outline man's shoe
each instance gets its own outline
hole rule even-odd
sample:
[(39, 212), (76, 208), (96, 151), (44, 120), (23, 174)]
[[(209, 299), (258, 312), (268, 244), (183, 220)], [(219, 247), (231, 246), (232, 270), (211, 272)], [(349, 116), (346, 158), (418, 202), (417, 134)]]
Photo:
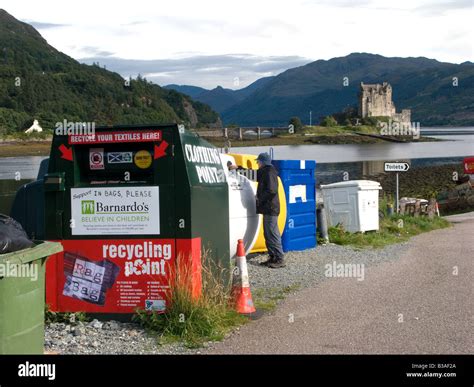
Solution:
[(273, 268), (282, 268), (286, 267), (286, 264), (282, 261), (273, 261), (275, 262), (270, 262), (268, 265), (268, 267)]
[(260, 263), (261, 266), (268, 266), (272, 263), (274, 263), (274, 262), (271, 258), (265, 261)]

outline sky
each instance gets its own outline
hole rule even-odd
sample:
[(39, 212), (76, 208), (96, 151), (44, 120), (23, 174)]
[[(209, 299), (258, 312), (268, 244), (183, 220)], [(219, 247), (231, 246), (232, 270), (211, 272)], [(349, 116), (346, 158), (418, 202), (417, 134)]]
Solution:
[(0, 6), (19, 20), (32, 24), (53, 47), (84, 63), (98, 62), (125, 77), (141, 75), (160, 85), (173, 84), (194, 85), (210, 89), (219, 85), (231, 89), (243, 88), (262, 77), (276, 75), (290, 68), (300, 66), (315, 60), (344, 56), (354, 52), (366, 52), (385, 56), (410, 57), (424, 56), (446, 62), (458, 63), (474, 61), (473, 0), (273, 0), (174, 0), (170, 1), (156, 0), (113, 1), (85, 0), (71, 2), (62, 0), (0, 0)]

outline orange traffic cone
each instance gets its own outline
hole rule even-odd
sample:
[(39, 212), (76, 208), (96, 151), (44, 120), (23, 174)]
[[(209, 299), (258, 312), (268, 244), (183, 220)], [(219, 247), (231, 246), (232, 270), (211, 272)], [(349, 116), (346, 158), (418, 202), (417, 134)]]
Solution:
[(238, 313), (245, 314), (255, 313), (256, 309), (253, 303), (250, 289), (247, 265), (243, 240), (239, 238), (237, 247), (236, 266), (233, 273), (233, 280), (232, 297), (235, 308)]

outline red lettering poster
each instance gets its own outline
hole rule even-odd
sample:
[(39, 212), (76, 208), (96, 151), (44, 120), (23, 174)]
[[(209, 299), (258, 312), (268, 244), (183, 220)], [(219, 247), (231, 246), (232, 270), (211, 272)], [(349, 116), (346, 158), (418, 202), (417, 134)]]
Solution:
[(89, 135), (86, 134), (82, 135), (68, 135), (68, 141), (69, 145), (92, 144), (119, 143), (142, 142), (154, 142), (162, 140), (162, 132), (159, 130), (136, 130), (134, 131), (124, 131), (104, 132), (100, 132)]
[(110, 313), (133, 313), (138, 309), (161, 312), (166, 309), (166, 294), (169, 287), (170, 272), (175, 264), (175, 239), (111, 239), (89, 240), (67, 240), (61, 241), (65, 251), (49, 258), (47, 265), (47, 302), (53, 310)]

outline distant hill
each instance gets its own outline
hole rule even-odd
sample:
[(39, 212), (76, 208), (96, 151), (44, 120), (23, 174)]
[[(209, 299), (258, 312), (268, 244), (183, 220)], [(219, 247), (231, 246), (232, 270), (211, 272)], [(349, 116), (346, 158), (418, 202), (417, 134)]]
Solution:
[[(306, 65), (288, 70), (270, 79), (261, 87), (251, 93), (244, 99), (221, 112), (222, 120), (227, 124), (233, 123), (241, 125), (286, 125), (292, 116), (298, 116), (307, 124), (311, 110), (314, 124), (319, 118), (342, 110), (347, 107), (357, 105), (357, 96), (360, 82), (369, 83), (380, 83), (387, 80), (393, 87), (393, 98), (398, 111), (404, 108), (412, 108), (412, 120), (419, 122), (424, 126), (435, 125), (474, 125), (474, 64), (470, 62), (459, 64), (444, 63), (425, 58), (389, 58), (378, 55), (360, 53), (356, 53), (343, 57), (316, 61)], [(459, 82), (457, 87), (453, 86), (453, 77), (457, 77)], [(349, 86), (343, 87), (344, 76), (348, 78)]]
[(167, 89), (172, 89), (188, 95), (196, 100), (206, 104), (219, 113), (222, 113), (242, 101), (254, 92), (261, 88), (275, 77), (264, 77), (241, 89), (235, 90), (223, 88), (219, 86), (211, 90), (206, 89), (194, 86), (184, 85), (180, 85), (170, 84), (163, 87)]
[(208, 92), (209, 90), (199, 87), (195, 86), (179, 85), (175, 84), (172, 84), (164, 86), (162, 88), (174, 90), (187, 95), (193, 98), (193, 99), (200, 95), (201, 93)]
[(180, 122), (192, 127), (219, 123), (219, 115), (208, 106), (176, 91), (164, 89), (141, 78), (131, 81), (130, 85), (125, 85), (124, 80), (119, 74), (108, 71), (98, 66), (81, 64), (49, 45), (33, 27), (16, 19), (0, 8), (0, 134), (16, 131), (28, 127), (35, 118), (39, 120), (43, 128), (53, 128), (55, 122), (66, 120), (82, 122), (89, 121), (98, 124), (136, 124)]

